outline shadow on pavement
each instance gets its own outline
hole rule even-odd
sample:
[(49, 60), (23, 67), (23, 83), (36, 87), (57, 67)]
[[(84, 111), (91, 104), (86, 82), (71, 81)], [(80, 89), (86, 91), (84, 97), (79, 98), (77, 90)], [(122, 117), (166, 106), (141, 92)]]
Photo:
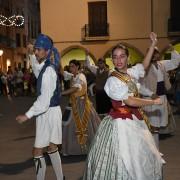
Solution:
[[(78, 155), (64, 156), (61, 155), (61, 158), (62, 164), (69, 164), (76, 163), (80, 162), (85, 161), (87, 156), (85, 155)], [(51, 162), (49, 156), (46, 154), (44, 154), (46, 161), (47, 165), (51, 165)]]
[(19, 141), (29, 139), (35, 138), (35, 136), (29, 136), (25, 137), (22, 137), (13, 139), (13, 141)]
[(29, 159), (27, 160), (22, 162), (10, 164), (0, 164), (0, 173), (3, 174), (8, 174), (10, 175), (22, 173), (23, 170), (24, 172), (24, 170), (32, 167), (33, 165), (34, 167), (33, 163), (33, 159)]
[[(35, 167), (34, 166), (33, 158), (31, 158), (27, 160), (22, 162), (15, 163), (9, 164), (11, 163), (5, 164), (1, 164), (0, 162), (0, 174), (6, 174), (10, 175), (19, 174), (23, 172), (25, 170), (29, 168)], [(65, 156), (67, 157), (61, 156), (62, 162), (62, 164), (67, 164), (76, 163), (81, 161), (85, 161), (86, 157), (86, 155), (81, 155), (77, 156)], [(44, 154), (46, 162), (47, 165), (51, 165), (51, 162), (49, 157), (46, 153)]]
[(159, 134), (159, 139), (161, 140), (165, 140), (169, 138), (171, 138), (175, 135), (171, 134)]

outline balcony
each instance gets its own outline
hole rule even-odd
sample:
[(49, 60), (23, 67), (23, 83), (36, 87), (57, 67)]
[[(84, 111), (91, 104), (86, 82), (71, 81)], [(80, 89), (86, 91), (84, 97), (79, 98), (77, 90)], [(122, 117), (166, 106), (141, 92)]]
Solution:
[(85, 24), (85, 25), (82, 29), (82, 40), (87, 41), (105, 41), (109, 40), (109, 24), (98, 25), (100, 24), (95, 25), (93, 24), (94, 25)]

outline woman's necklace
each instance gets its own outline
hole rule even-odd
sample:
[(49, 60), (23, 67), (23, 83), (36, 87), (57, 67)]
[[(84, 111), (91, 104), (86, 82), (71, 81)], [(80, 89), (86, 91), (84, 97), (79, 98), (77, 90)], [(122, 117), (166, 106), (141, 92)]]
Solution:
[(118, 70), (120, 69), (115, 68), (115, 70), (119, 73), (124, 74), (122, 75), (130, 77), (127, 73), (127, 71), (125, 72)]
[(121, 71), (117, 68), (115, 68), (115, 70), (121, 73), (126, 74), (128, 73), (126, 72)]

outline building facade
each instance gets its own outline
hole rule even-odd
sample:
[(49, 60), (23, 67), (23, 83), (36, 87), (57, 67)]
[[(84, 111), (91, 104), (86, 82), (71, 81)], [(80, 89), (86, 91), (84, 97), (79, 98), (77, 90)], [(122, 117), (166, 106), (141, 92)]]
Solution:
[(90, 52), (91, 56), (94, 61), (101, 57), (105, 57), (108, 59), (110, 50), (119, 43), (126, 44), (135, 55), (137, 59), (142, 58), (150, 44), (149, 37), (150, 32), (153, 31), (157, 33), (159, 41), (158, 45), (161, 51), (167, 48), (170, 41), (168, 34), (168, 21), (170, 17), (170, 0), (101, 0), (97, 1), (93, 0), (60, 0), (53, 0), (53, 4), (50, 0), (40, 0), (41, 18), (41, 28), (42, 32), (51, 36), (55, 43), (55, 45), (61, 53), (62, 57), (62, 64), (65, 65), (72, 57), (76, 58), (77, 51), (79, 51), (77, 58), (81, 60), (85, 58), (83, 52), (87, 50)]

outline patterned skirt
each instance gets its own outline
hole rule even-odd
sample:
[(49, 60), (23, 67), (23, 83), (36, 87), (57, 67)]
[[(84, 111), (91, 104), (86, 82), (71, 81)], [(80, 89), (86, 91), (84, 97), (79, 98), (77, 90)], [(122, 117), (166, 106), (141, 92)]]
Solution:
[[(77, 129), (73, 116), (72, 109), (71, 107), (66, 107), (65, 113), (63, 115), (63, 119), (62, 124), (63, 122), (62, 135), (63, 139), (62, 140), (62, 151), (63, 155), (83, 155), (87, 154), (88, 148), (91, 143), (92, 139), (93, 139), (96, 132), (101, 121), (92, 104), (91, 103), (89, 118), (88, 116), (87, 134), (88, 134), (86, 146), (87, 146), (86, 149), (82, 149), (79, 143), (78, 142), (76, 133)], [(84, 99), (79, 99), (81, 98), (77, 99), (78, 103), (77, 102), (78, 108), (79, 115), (82, 116), (84, 109), (85, 104)]]
[(99, 127), (95, 137), (91, 145), (86, 163), (86, 166), (83, 178), (83, 180), (162, 180), (162, 165), (163, 161), (156, 147), (153, 139), (151, 134), (147, 128), (146, 124), (136, 118), (133, 120), (125, 120), (119, 119), (113, 120), (111, 116), (108, 116), (104, 118)]

